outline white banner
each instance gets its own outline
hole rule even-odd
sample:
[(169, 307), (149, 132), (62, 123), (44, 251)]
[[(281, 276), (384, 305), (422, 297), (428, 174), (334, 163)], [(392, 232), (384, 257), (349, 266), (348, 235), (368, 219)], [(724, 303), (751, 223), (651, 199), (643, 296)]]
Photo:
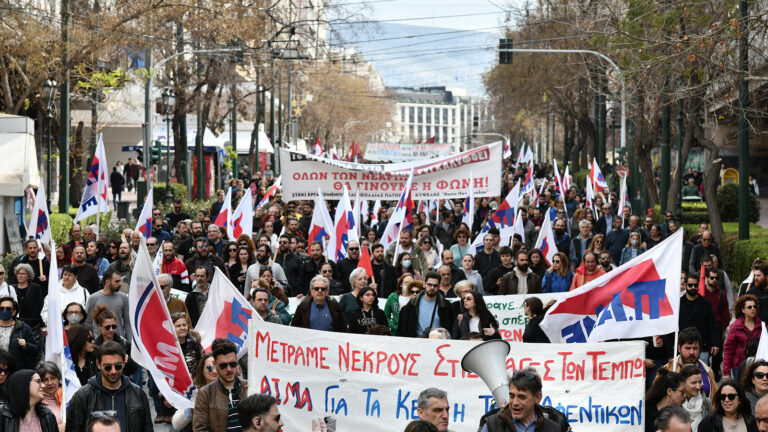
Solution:
[(451, 145), (447, 144), (429, 143), (425, 144), (403, 143), (368, 143), (364, 155), (364, 159), (372, 161), (380, 161), (384, 162), (388, 161), (395, 162), (415, 161), (432, 158), (438, 156), (445, 156), (449, 154), (451, 150)]
[[(538, 297), (545, 306), (551, 300), (558, 300), (566, 293), (551, 293), (545, 294), (506, 295), (492, 296), (483, 296), (489, 311), (498, 319), (500, 335), (503, 339), (512, 342), (522, 342), (522, 337), (525, 327), (529, 321), (524, 312), (523, 301), (529, 297)], [(288, 312), (293, 315), (297, 307), (302, 300), (294, 297), (289, 298)], [(380, 310), (384, 310), (386, 299), (380, 297), (378, 302)], [(458, 301), (458, 298), (453, 298), (448, 301)], [(338, 301), (339, 297), (333, 296)], [(453, 329), (448, 329), (449, 333)]]
[[(338, 431), (369, 430), (403, 430), (407, 423), (417, 417), (417, 400), (419, 392), (431, 386), (447, 391), (450, 406), (449, 429), (458, 432), (477, 431), (480, 417), (490, 409), (492, 395), (478, 376), (462, 372), (460, 360), (478, 342), (423, 339), (416, 340), (396, 337), (344, 334), (310, 330), (251, 320), (248, 360), (249, 370), (249, 394), (268, 393), (277, 399), (287, 430), (309, 430), (313, 418), (336, 417)], [(565, 413), (574, 431), (641, 431), (644, 412), (644, 344), (640, 342), (612, 342), (592, 344), (513, 344), (506, 363), (509, 372), (530, 366), (536, 368), (544, 383), (542, 405), (552, 405)]]
[(471, 173), (473, 173), (474, 192), (476, 197), (499, 196), (501, 189), (501, 163), (502, 143), (498, 142), (453, 155), (419, 161), (388, 164), (361, 164), (329, 159), (292, 151), (284, 148), (280, 149), (281, 172), (285, 180), (283, 186), (283, 201), (313, 199), (320, 188), (327, 199), (340, 199), (345, 185), (349, 191), (359, 191), (362, 199), (398, 200), (412, 169), (414, 172), (412, 198), (416, 200), (443, 198), (464, 198), (468, 195)]

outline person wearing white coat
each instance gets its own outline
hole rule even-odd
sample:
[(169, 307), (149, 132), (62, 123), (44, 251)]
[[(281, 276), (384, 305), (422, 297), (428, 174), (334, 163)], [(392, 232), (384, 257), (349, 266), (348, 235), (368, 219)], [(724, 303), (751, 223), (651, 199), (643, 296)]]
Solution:
[[(89, 295), (88, 291), (77, 282), (76, 271), (70, 266), (65, 266), (62, 271), (61, 280), (57, 290), (55, 292), (58, 296), (57, 301), (61, 308), (65, 308), (69, 304), (75, 302), (81, 304), (84, 311)], [(53, 292), (49, 291), (48, 296), (46, 296), (41, 314), (42, 321), (47, 325), (48, 313), (48, 307), (49, 303), (48, 298)]]

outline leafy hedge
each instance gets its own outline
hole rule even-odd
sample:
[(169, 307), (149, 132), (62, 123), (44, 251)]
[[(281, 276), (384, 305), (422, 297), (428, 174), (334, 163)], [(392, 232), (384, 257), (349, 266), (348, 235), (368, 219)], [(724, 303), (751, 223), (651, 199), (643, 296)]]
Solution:
[[(187, 185), (179, 183), (171, 183), (170, 185), (171, 187), (173, 198), (180, 198), (184, 201), (185, 205), (188, 201), (187, 197), (188, 191)], [(153, 184), (153, 199), (156, 204), (161, 202), (165, 200), (166, 192), (166, 183), (157, 183), (157, 182)]]
[[(717, 200), (723, 222), (738, 221), (739, 204), (738, 189), (738, 184), (727, 184), (719, 188), (717, 192)], [(749, 199), (748, 204), (748, 217), (750, 222), (757, 222), (760, 217), (760, 203), (756, 196), (752, 194), (748, 194)]]
[(56, 244), (61, 244), (68, 241), (69, 232), (73, 224), (73, 217), (71, 217), (67, 214), (55, 213), (50, 215), (52, 235)]
[[(768, 229), (759, 226), (755, 224), (750, 224), (750, 240), (738, 241), (738, 222), (723, 222), (724, 238), (720, 246), (724, 261), (723, 265), (733, 284), (738, 284), (745, 279), (749, 273), (752, 261), (756, 258), (768, 259)], [(686, 239), (698, 231), (698, 224), (682, 225), (685, 232)]]
[(582, 169), (575, 172), (572, 172), (571, 174), (573, 178), (573, 182), (572, 184), (580, 185), (584, 185), (586, 184), (586, 180), (589, 174), (589, 170), (587, 169)]

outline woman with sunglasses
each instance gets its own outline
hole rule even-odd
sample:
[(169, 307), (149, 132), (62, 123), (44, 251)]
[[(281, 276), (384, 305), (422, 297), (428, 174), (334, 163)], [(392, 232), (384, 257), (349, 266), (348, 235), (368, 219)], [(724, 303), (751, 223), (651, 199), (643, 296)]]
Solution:
[(559, 252), (554, 255), (552, 262), (552, 266), (549, 268), (542, 281), (542, 292), (547, 293), (568, 292), (570, 288), (574, 275), (570, 268), (569, 261), (565, 253)]
[[(117, 333), (117, 315), (113, 312), (105, 305), (97, 305), (92, 311), (93, 320), (97, 327), (98, 333), (95, 339), (96, 346), (102, 346), (105, 342), (112, 341), (116, 342), (123, 346), (126, 352), (130, 354), (130, 342)], [(129, 359), (125, 366), (125, 370), (124, 374), (131, 377), (138, 369), (138, 364), (131, 359)]]
[(715, 393), (713, 413), (703, 418), (698, 427), (698, 432), (718, 432), (722, 431), (753, 432), (758, 432), (757, 422), (751, 412), (750, 404), (740, 384), (734, 380), (725, 380), (720, 387)]
[(723, 379), (730, 379), (732, 376), (735, 380), (739, 378), (739, 369), (746, 358), (745, 352), (750, 342), (756, 344), (760, 339), (762, 328), (762, 322), (758, 315), (759, 311), (759, 300), (753, 295), (743, 295), (735, 301), (733, 308), (733, 313), (735, 320), (731, 325), (724, 344), (723, 357)]
[(464, 294), (461, 298), (463, 305), (463, 312), (457, 318), (454, 323), (451, 335), (451, 339), (460, 339), (466, 334), (471, 332), (480, 333), (484, 340), (501, 339), (499, 332), (499, 324), (495, 317), (488, 309), (482, 294), (476, 291), (471, 291)]
[(426, 259), (426, 263), (429, 269), (435, 268), (436, 266), (440, 264), (440, 259), (439, 255), (437, 251), (433, 246), (434, 242), (431, 235), (423, 235), (419, 241), (421, 249), (424, 254)]
[(8, 381), (9, 393), (15, 395), (0, 407), (0, 430), (12, 432), (25, 431), (58, 432), (59, 428), (55, 415), (42, 402), (44, 398), (43, 388), (40, 376), (34, 370), (24, 369), (15, 373)]
[(247, 245), (238, 246), (234, 243), (230, 243), (227, 247), (227, 255), (231, 257), (233, 254), (233, 250), (236, 257), (236, 262), (232, 264), (228, 264), (228, 269), (230, 280), (240, 292), (244, 292), (247, 269), (256, 261), (254, 256)]
[[(199, 364), (203, 367), (198, 367), (193, 377), (193, 382), (195, 386), (191, 399), (194, 405), (198, 390), (218, 379), (218, 373), (215, 365), (215, 361), (211, 353), (207, 353), (202, 356)], [(191, 423), (193, 416), (193, 409), (187, 409), (185, 410), (177, 410), (172, 419), (173, 430), (178, 431), (187, 430), (186, 427)]]
[(454, 258), (454, 264), (457, 268), (461, 268), (461, 260), (463, 256), (469, 252), (470, 245), (468, 243), (470, 233), (468, 229), (463, 227), (458, 227), (454, 233), (454, 238), (457, 242), (450, 247), (450, 249)]
[(648, 391), (645, 396), (646, 405), (645, 420), (645, 432), (655, 432), (654, 422), (658, 416), (660, 410), (665, 407), (671, 405), (681, 406), (684, 401), (685, 390), (683, 378), (679, 373), (672, 372), (665, 368), (658, 369), (657, 377)]
[(96, 362), (96, 357), (95, 353), (96, 349), (95, 339), (91, 333), (90, 329), (83, 324), (74, 324), (66, 331), (75, 370), (81, 385), (85, 385), (90, 378), (99, 372)]
[(754, 414), (757, 401), (768, 393), (768, 361), (764, 360), (758, 360), (751, 364), (742, 375), (741, 383), (744, 390), (750, 403), (752, 414)]
[(237, 251), (238, 247), (236, 243), (231, 241), (226, 243), (224, 247), (224, 260), (226, 265), (228, 269), (233, 265), (238, 262), (237, 257)]
[(702, 391), (702, 371), (693, 365), (687, 365), (681, 369), (680, 374), (684, 381), (685, 394), (684, 397), (683, 408), (690, 414), (692, 430), (696, 430), (701, 420), (712, 412), (712, 402)]
[(387, 298), (384, 309), (384, 314), (389, 324), (392, 334), (396, 334), (399, 320), (399, 313), (401, 308), (414, 296), (420, 291), (420, 285), (411, 285), (414, 280), (411, 273), (404, 273), (397, 281), (398, 291), (393, 291)]

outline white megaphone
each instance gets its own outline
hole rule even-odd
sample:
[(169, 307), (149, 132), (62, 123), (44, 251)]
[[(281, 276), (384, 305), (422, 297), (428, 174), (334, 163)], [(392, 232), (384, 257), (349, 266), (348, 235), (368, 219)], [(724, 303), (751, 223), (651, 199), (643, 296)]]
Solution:
[(491, 391), (494, 397), (497, 407), (501, 407), (508, 402), (509, 396), (509, 380), (506, 369), (506, 359), (510, 349), (509, 343), (503, 340), (498, 339), (484, 342), (471, 349), (463, 358), (461, 362), (462, 369), (475, 374), (479, 376)]

